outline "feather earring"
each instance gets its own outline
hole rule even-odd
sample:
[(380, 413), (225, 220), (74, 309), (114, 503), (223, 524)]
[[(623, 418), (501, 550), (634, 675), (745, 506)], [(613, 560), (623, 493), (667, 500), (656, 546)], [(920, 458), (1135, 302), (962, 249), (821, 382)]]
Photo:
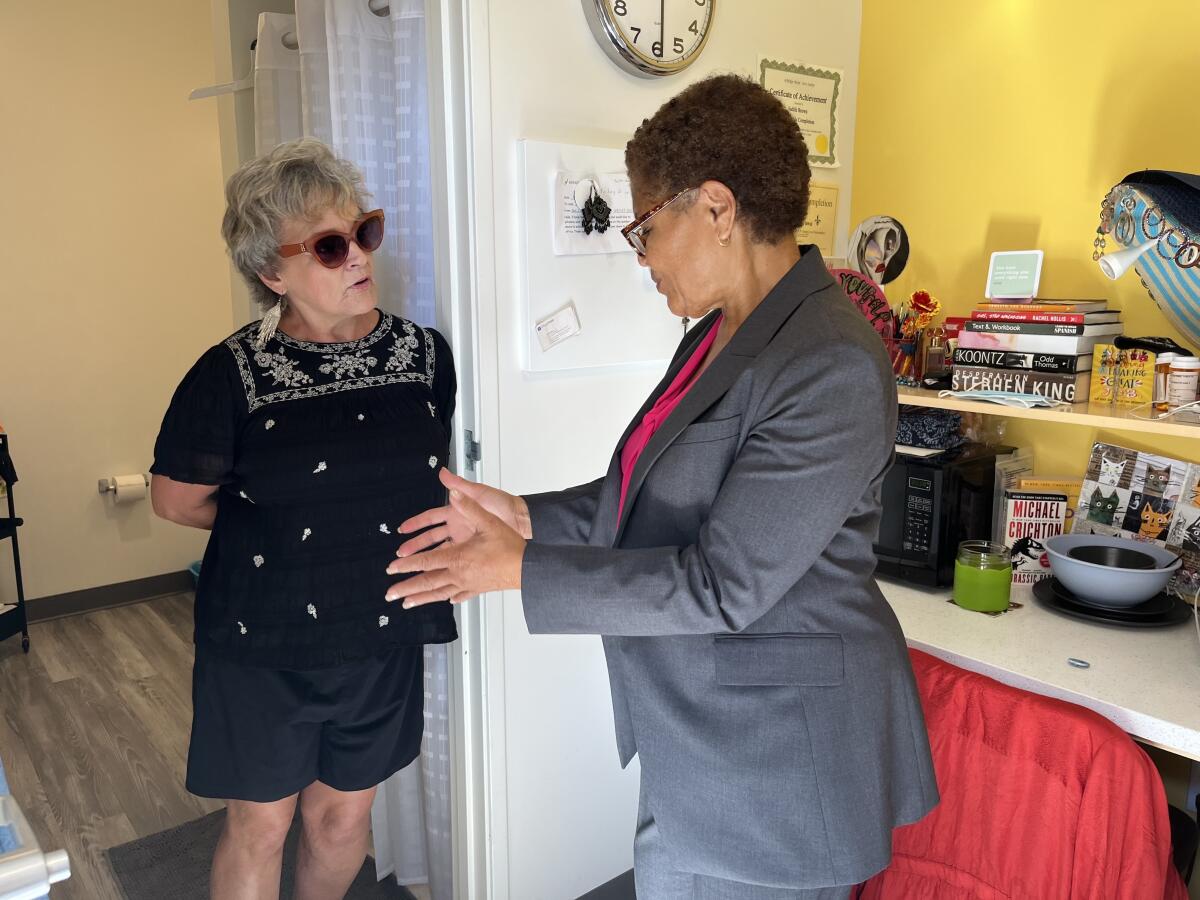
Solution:
[(262, 318), (254, 344), (256, 350), (263, 350), (266, 344), (274, 335), (278, 327), (281, 316), (286, 307), (286, 295), (280, 294), (276, 303)]

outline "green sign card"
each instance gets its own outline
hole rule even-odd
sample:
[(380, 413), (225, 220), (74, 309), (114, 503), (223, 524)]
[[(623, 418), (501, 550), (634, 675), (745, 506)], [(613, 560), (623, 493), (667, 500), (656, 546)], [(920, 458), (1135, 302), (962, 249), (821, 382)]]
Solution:
[(1040, 250), (994, 252), (991, 256), (985, 297), (992, 299), (1027, 299), (1036, 297), (1039, 283), (1044, 253)]

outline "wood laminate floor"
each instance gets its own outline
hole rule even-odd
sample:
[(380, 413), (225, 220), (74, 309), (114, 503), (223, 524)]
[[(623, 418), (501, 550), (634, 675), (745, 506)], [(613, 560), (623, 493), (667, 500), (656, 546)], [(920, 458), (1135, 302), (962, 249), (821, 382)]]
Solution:
[(11, 792), (18, 800), (43, 850), (66, 849), (71, 861), (72, 877), (51, 890), (51, 900), (123, 900), (103, 854), (104, 849), (193, 820), (221, 807), (222, 803), (192, 796), (183, 787), (191, 715), (191, 593), (31, 625), (31, 653), (22, 654), (18, 637), (0, 643), (0, 750)]

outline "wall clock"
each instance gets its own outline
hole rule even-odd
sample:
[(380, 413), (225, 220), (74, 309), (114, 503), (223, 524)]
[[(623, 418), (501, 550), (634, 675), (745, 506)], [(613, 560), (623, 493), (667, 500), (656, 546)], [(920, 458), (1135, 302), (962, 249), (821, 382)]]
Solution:
[(698, 57), (708, 38), (712, 26), (716, 0), (582, 0), (583, 8), (594, 37), (612, 60), (620, 67), (633, 74), (644, 77), (664, 76), (680, 72)]

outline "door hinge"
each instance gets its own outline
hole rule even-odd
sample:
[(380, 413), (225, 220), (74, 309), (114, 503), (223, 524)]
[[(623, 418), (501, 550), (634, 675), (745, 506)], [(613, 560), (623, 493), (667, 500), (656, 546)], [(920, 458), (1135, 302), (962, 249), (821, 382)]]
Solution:
[(467, 461), (467, 466), (470, 471), (474, 472), (477, 464), (481, 461), (481, 444), (475, 440), (475, 436), (472, 430), (468, 429), (464, 431), (464, 454)]

